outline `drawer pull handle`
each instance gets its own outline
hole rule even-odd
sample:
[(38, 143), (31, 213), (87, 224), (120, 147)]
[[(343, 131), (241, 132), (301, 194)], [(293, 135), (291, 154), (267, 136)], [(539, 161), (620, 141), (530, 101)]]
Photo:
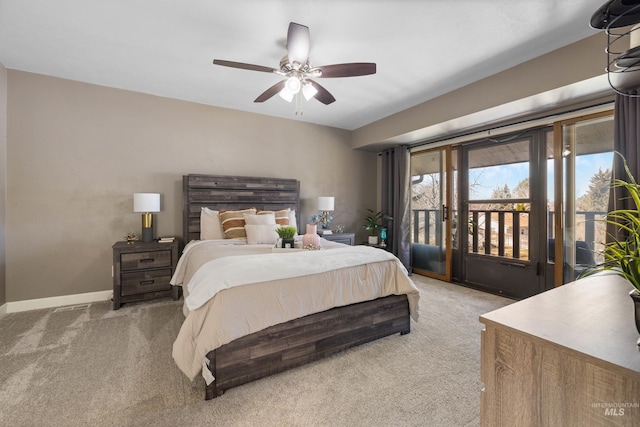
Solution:
[(144, 281), (140, 281), (140, 285), (149, 285), (154, 283), (156, 281), (154, 280), (142, 280)]
[(145, 259), (141, 259), (140, 262), (142, 263), (146, 263), (153, 262), (154, 260), (154, 258), (149, 258)]

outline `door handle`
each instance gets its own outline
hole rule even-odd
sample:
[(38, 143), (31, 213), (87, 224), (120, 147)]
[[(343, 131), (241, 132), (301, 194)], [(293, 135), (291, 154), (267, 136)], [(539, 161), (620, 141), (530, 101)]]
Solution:
[(449, 215), (449, 210), (447, 206), (443, 204), (442, 207), (442, 221), (444, 221), (448, 219)]
[(537, 262), (536, 265), (536, 275), (539, 276), (544, 275), (543, 272), (544, 272), (543, 267), (543, 263), (539, 262)]

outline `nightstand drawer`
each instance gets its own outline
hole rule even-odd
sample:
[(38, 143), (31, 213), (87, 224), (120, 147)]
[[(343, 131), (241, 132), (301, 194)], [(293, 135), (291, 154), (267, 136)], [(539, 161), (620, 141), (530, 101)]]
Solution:
[(355, 243), (355, 233), (333, 233), (331, 234), (323, 234), (322, 237), (327, 240), (334, 242), (340, 243), (353, 246)]
[[(353, 239), (347, 238), (330, 238), (326, 240), (329, 240), (333, 242), (340, 243), (347, 245), (353, 245), (352, 240)], [(327, 237), (325, 236), (324, 236), (325, 238)]]
[(172, 275), (172, 271), (171, 267), (166, 269), (161, 269), (126, 273), (122, 273), (121, 294), (124, 296), (159, 291), (171, 290), (171, 286), (170, 282)]
[(170, 250), (158, 250), (158, 251), (126, 253), (121, 253), (121, 271), (163, 267), (171, 267), (172, 263), (171, 252)]

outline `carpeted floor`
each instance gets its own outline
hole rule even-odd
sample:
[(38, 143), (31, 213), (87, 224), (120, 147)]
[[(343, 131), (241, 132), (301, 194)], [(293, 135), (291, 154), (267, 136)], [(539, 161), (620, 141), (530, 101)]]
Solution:
[(176, 368), (171, 357), (171, 347), (183, 319), (180, 301), (165, 299), (124, 305), (119, 311), (112, 311), (110, 302), (94, 303), (87, 309), (57, 312), (52, 309), (11, 314), (0, 317), (0, 425), (25, 426), (356, 426), (479, 426), (480, 366), (480, 315), (511, 303), (509, 299), (414, 275), (412, 279), (421, 290), (420, 320), (406, 336), (395, 335), (343, 352), (324, 360), (229, 390), (220, 398), (204, 402), (204, 382), (200, 377), (192, 383)]

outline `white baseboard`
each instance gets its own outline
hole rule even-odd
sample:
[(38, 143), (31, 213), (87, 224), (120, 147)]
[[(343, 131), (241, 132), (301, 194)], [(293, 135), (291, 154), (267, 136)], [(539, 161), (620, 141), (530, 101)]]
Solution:
[(0, 307), (0, 317), (1, 317), (6, 314), (7, 314), (7, 303), (6, 303), (1, 306)]
[(112, 290), (87, 293), (28, 300), (12, 302), (8, 302), (0, 307), (0, 315), (3, 315), (3, 309), (5, 314), (40, 309), (95, 302), (103, 301), (111, 299), (113, 292)]

